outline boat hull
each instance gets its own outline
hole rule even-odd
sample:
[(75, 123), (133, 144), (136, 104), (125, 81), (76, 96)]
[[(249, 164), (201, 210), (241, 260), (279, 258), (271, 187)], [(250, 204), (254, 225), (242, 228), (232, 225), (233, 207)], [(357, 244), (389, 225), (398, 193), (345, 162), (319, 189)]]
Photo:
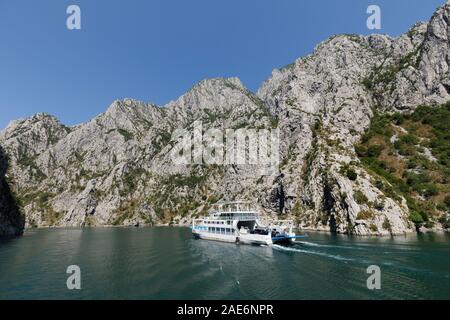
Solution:
[(272, 243), (275, 244), (287, 244), (295, 242), (296, 241), (292, 238), (285, 238), (283, 239), (278, 239), (272, 240)]
[(253, 245), (271, 245), (272, 241), (270, 236), (261, 236), (248, 234), (244, 235), (235, 235), (217, 234), (205, 232), (197, 231), (193, 231), (193, 237), (197, 239), (209, 240), (222, 242), (233, 243), (237, 243)]
[(194, 238), (199, 239), (217, 241), (221, 242), (234, 243), (238, 242), (237, 236), (231, 235), (214, 234), (210, 233), (194, 232), (193, 233)]
[(268, 234), (267, 236), (248, 234), (247, 234), (240, 235), (239, 240), (240, 244), (241, 243), (253, 245), (271, 245), (272, 243), (271, 237)]

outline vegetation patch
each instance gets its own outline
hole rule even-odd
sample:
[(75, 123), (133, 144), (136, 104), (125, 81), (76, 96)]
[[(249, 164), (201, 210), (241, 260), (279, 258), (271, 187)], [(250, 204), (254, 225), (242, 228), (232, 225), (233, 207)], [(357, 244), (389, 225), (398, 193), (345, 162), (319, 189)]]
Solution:
[(356, 171), (347, 164), (341, 168), (341, 174), (345, 175), (346, 177), (352, 181), (356, 181), (358, 177), (358, 175)]
[(138, 207), (138, 200), (134, 199), (130, 201), (123, 202), (120, 206), (116, 211), (114, 218), (111, 223), (113, 225), (122, 225), (125, 220), (133, 217)]
[(392, 227), (390, 222), (386, 217), (382, 225), (383, 229), (388, 230), (390, 232), (392, 232)]
[(365, 195), (364, 193), (359, 190), (357, 190), (354, 195), (354, 198), (357, 203), (361, 205), (363, 204), (367, 204), (368, 203), (368, 199)]
[[(410, 211), (409, 219), (419, 227), (423, 225), (432, 225), (448, 212), (450, 197), (449, 177), (450, 171), (450, 135), (448, 129), (450, 121), (450, 101), (446, 104), (437, 106), (419, 106), (412, 114), (395, 114), (391, 115), (375, 113), (369, 129), (363, 136), (360, 144), (356, 145), (355, 150), (366, 170), (375, 177), (375, 186), (382, 191), (384, 195), (400, 202), (401, 196), (405, 198)], [(430, 151), (431, 156), (424, 153), (426, 149)]]
[(133, 139), (134, 137), (134, 135), (128, 131), (124, 129), (123, 129), (120, 128), (116, 130), (124, 137), (125, 141), (128, 141)]
[(369, 210), (363, 210), (358, 213), (356, 219), (359, 220), (369, 220), (373, 218), (374, 216), (374, 215), (373, 211)]

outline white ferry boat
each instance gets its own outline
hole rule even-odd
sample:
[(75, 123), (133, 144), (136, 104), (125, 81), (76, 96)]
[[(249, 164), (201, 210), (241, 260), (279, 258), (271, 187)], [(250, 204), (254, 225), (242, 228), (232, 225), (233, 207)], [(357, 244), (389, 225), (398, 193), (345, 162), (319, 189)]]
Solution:
[(199, 219), (194, 219), (192, 223), (192, 233), (195, 238), (220, 241), (225, 242), (264, 245), (271, 245), (276, 243), (291, 242), (298, 238), (304, 238), (304, 236), (296, 236), (293, 230), (293, 223), (289, 220), (280, 220), (275, 222), (269, 226), (262, 225), (259, 219), (259, 215), (256, 211), (252, 209), (250, 202), (236, 201), (238, 202), (221, 202), (214, 204), (208, 217)]

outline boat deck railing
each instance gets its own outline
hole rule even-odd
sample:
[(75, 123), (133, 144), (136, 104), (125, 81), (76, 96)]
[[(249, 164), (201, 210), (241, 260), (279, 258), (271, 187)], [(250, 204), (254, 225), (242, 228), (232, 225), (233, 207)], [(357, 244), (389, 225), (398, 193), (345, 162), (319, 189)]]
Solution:
[(231, 202), (218, 202), (212, 205), (212, 210), (215, 212), (250, 212), (255, 210), (251, 202), (243, 201), (233, 201)]
[(240, 212), (232, 211), (228, 211), (226, 212), (217, 212), (208, 218), (210, 219), (214, 219), (228, 221), (236, 220), (245, 221), (252, 221), (258, 219), (258, 214), (252, 211), (238, 211)]

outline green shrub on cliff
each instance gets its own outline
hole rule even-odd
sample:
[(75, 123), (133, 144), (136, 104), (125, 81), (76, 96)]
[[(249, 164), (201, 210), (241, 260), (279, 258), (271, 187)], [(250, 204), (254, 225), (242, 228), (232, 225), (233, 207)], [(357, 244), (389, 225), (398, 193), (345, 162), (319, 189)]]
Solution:
[(450, 207), (450, 190), (448, 181), (450, 176), (450, 135), (448, 128), (450, 121), (450, 102), (440, 106), (420, 106), (411, 114), (398, 114), (388, 115), (375, 112), (369, 129), (363, 136), (360, 144), (355, 147), (355, 151), (368, 172), (375, 177), (376, 186), (387, 196), (401, 203), (401, 197), (406, 198), (410, 213), (409, 219), (418, 226), (426, 225), (431, 226), (437, 219), (439, 213)]

